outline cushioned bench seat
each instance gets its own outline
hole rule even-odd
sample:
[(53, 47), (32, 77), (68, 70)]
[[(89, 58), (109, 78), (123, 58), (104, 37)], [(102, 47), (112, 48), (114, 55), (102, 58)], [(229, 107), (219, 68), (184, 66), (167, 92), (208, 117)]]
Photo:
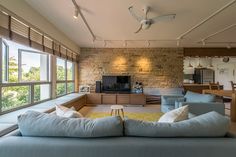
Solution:
[(52, 110), (55, 108), (55, 104), (60, 105), (62, 105), (70, 102), (80, 98), (81, 97), (85, 94), (73, 93), (62, 97), (61, 97), (51, 100), (45, 102), (32, 106), (25, 108), (12, 112), (5, 114), (0, 116), (0, 136), (2, 136), (12, 131), (13, 130), (17, 129), (17, 116), (24, 113), (29, 110), (32, 110), (40, 112), (47, 112)]

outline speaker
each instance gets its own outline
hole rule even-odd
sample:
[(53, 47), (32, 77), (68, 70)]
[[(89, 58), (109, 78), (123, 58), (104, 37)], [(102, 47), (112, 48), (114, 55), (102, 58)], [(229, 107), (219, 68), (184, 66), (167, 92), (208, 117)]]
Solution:
[(101, 85), (101, 81), (96, 81), (96, 88), (95, 92), (97, 93), (101, 93), (102, 92), (101, 87), (102, 89)]

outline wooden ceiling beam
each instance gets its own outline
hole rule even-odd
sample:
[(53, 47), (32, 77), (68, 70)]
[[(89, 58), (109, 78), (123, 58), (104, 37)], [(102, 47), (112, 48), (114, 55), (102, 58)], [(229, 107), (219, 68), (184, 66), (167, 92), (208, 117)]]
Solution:
[(191, 57), (218, 57), (231, 56), (235, 56), (236, 58), (236, 48), (229, 48), (231, 49), (225, 48), (184, 48), (184, 56)]

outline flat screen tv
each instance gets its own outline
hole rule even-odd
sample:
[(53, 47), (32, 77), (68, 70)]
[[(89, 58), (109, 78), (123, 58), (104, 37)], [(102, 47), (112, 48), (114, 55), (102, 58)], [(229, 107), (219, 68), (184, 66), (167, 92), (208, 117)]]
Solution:
[(102, 91), (105, 92), (130, 92), (131, 90), (131, 80), (130, 76), (103, 76), (102, 79)]

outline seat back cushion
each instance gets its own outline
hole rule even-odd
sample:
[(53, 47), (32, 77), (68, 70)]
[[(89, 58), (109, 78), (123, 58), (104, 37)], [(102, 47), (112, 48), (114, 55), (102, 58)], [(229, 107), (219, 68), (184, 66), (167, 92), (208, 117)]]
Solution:
[(201, 94), (188, 91), (187, 92), (185, 96), (184, 96), (186, 100), (186, 102), (215, 102), (215, 95), (207, 94)]
[(161, 116), (159, 120), (157, 121), (160, 122), (165, 122), (169, 123), (167, 122), (171, 123), (180, 121), (188, 119), (188, 105), (185, 105), (185, 106), (178, 108), (168, 112)]
[(74, 107), (68, 108), (64, 106), (60, 105), (56, 105), (56, 112), (55, 112), (57, 116), (69, 118), (82, 118), (83, 116), (82, 114), (77, 111), (76, 111)]
[(60, 117), (54, 114), (41, 113), (33, 111), (29, 111), (25, 114), (23, 114), (18, 117), (18, 123), (20, 131), (23, 137), (24, 136), (45, 136), (52, 137), (50, 136), (59, 137), (77, 137), (86, 138), (97, 137), (118, 136), (122, 136), (123, 134), (123, 123), (120, 117), (119, 116), (115, 116), (103, 118), (96, 119), (78, 118), (70, 118)]
[(229, 129), (229, 125), (230, 123), (229, 119), (214, 111), (207, 113), (187, 120), (174, 123), (165, 123), (151, 122), (147, 122), (129, 119), (126, 119), (124, 123), (125, 131), (125, 135), (128, 136), (133, 136), (154, 137), (221, 137), (225, 136)]

